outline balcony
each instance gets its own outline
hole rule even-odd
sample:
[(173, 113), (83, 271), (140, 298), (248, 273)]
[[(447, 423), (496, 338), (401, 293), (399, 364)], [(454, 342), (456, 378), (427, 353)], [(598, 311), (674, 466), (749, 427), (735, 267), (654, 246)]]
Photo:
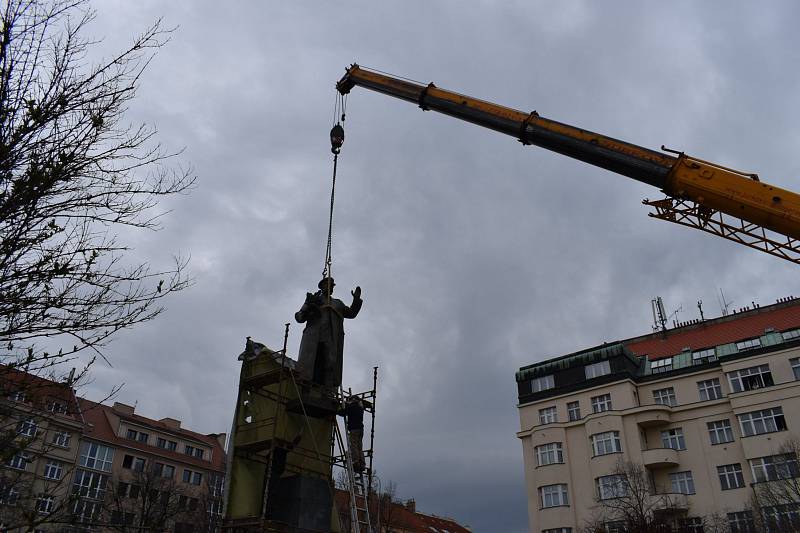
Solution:
[(677, 513), (682, 513), (688, 511), (689, 506), (688, 499), (686, 494), (668, 492), (670, 493), (661, 493), (652, 495), (654, 506), (653, 508), (654, 512), (666, 514)]
[(657, 448), (655, 449), (644, 450), (642, 453), (644, 466), (652, 469), (665, 468), (679, 465), (678, 455), (676, 450), (669, 448)]
[(654, 427), (669, 424), (671, 421), (671, 413), (672, 409), (670, 406), (659, 404), (654, 404), (638, 407), (638, 412), (634, 414), (635, 420), (638, 425), (642, 427)]

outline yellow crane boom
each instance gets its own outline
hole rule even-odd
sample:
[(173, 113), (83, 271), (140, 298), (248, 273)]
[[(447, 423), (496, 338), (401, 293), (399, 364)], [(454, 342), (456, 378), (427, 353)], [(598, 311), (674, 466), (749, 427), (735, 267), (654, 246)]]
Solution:
[(424, 85), (363, 68), (354, 63), (336, 85), (340, 94), (348, 94), (355, 85), (417, 104), (424, 110), (432, 110), (512, 136), (527, 145), (535, 145), (583, 161), (656, 187), (666, 195), (665, 199), (643, 202), (656, 210), (650, 216), (700, 229), (800, 264), (800, 194), (760, 181), (757, 175), (744, 173), (674, 151), (664, 149), (660, 152), (542, 117), (536, 112), (527, 113), (436, 87), (433, 83)]

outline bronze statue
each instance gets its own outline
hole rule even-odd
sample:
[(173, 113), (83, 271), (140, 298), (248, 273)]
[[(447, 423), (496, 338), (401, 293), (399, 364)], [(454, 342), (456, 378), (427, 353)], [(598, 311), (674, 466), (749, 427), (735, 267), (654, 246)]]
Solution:
[(303, 378), (327, 387), (336, 388), (340, 386), (342, 378), (344, 333), (343, 322), (345, 318), (351, 319), (356, 317), (362, 305), (361, 289), (358, 285), (352, 292), (353, 302), (348, 308), (341, 300), (332, 297), (333, 288), (335, 284), (333, 278), (323, 278), (318, 285), (320, 290), (313, 294), (307, 292), (304, 304), (295, 316), (298, 323), (306, 322), (300, 346), (298, 361), (298, 371)]

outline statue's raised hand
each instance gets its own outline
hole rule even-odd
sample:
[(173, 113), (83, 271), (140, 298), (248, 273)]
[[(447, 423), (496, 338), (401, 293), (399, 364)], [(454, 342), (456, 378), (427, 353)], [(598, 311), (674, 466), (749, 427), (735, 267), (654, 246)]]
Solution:
[(354, 289), (356, 290), (351, 291), (352, 297), (353, 295), (354, 300), (356, 300), (360, 299), (361, 295), (361, 290), (360, 286), (358, 286)]

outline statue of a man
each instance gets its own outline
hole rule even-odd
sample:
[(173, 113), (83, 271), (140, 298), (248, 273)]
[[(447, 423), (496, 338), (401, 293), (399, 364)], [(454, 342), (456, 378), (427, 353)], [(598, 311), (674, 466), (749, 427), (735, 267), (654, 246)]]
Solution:
[(333, 389), (339, 387), (342, 379), (344, 334), (343, 319), (351, 319), (356, 317), (362, 305), (361, 290), (358, 286), (352, 291), (353, 301), (349, 308), (340, 300), (332, 297), (333, 288), (335, 284), (333, 278), (323, 278), (318, 285), (320, 290), (313, 294), (308, 292), (302, 308), (294, 315), (298, 323), (306, 323), (301, 341), (298, 360), (298, 371), (303, 378)]

